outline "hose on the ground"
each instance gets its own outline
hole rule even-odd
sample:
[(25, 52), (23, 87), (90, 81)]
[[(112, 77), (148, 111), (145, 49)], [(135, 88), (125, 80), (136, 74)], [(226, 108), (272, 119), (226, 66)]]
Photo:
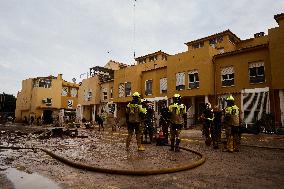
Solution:
[(206, 159), (204, 155), (198, 152), (184, 147), (180, 147), (180, 149), (196, 154), (200, 157), (198, 160), (191, 162), (193, 161), (171, 168), (152, 169), (150, 170), (135, 170), (117, 169), (103, 168), (101, 167), (88, 165), (72, 161), (68, 159), (58, 155), (46, 149), (42, 148), (15, 147), (15, 146), (8, 147), (4, 146), (0, 146), (0, 149), (11, 149), (15, 150), (24, 149), (30, 149), (34, 150), (37, 149), (41, 150), (53, 158), (59, 161), (72, 167), (73, 167), (90, 171), (105, 173), (114, 174), (124, 175), (128, 175), (145, 176), (150, 175), (165, 174), (177, 172), (192, 169), (201, 165), (206, 161)]

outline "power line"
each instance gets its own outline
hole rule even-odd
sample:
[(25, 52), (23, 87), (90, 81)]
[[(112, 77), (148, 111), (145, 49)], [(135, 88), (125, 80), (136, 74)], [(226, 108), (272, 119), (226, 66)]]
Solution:
[(136, 21), (135, 17), (136, 13), (136, 0), (134, 0), (133, 5), (133, 50), (134, 60), (136, 56), (135, 52), (135, 48), (136, 36), (135, 37), (136, 31)]

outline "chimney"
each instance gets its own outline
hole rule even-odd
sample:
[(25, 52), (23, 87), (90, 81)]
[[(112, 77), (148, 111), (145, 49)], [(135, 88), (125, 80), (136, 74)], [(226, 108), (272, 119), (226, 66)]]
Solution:
[(57, 78), (58, 80), (62, 80), (62, 74), (58, 74)]

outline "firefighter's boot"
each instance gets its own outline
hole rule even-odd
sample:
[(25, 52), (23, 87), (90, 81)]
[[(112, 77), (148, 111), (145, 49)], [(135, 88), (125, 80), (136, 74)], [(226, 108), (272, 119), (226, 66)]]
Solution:
[(179, 152), (180, 150), (179, 146), (180, 142), (180, 141), (179, 137), (177, 140), (176, 138), (175, 151), (175, 152)]
[(136, 135), (137, 143), (138, 151), (145, 151), (145, 148), (142, 146), (141, 141), (141, 133), (139, 133)]

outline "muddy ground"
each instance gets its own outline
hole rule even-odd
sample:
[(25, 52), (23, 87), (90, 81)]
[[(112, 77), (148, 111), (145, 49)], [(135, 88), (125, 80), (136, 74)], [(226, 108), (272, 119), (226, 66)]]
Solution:
[[(70, 167), (52, 158), (40, 150), (12, 150), (0, 149), (0, 188), (14, 188), (18, 187), (16, 182), (24, 180), (26, 176), (20, 176), (18, 181), (13, 181), (13, 176), (21, 171), (30, 175), (42, 176), (40, 178), (46, 178), (50, 181), (49, 186), (54, 188), (53, 184), (63, 189), (68, 188), (104, 188), (108, 189), (157, 188), (284, 188), (284, 150), (278, 149), (271, 149), (242, 146), (239, 153), (232, 153), (222, 152), (222, 148), (215, 150), (210, 147), (205, 146), (202, 138), (201, 131), (197, 129), (182, 130), (182, 141), (181, 145), (192, 149), (202, 153), (207, 157), (207, 161), (201, 166), (191, 170), (169, 174), (150, 176), (127, 176), (99, 173), (82, 170)], [(97, 131), (97, 127), (93, 130), (79, 129), (78, 132), (79, 137), (71, 137), (65, 135), (61, 137), (42, 137), (43, 128), (17, 125), (2, 126), (0, 128), (0, 146), (18, 146), (33, 147), (38, 146), (46, 148), (62, 156), (77, 162), (100, 167), (114, 168), (134, 170), (162, 168), (165, 167), (174, 167), (184, 163), (196, 161), (199, 157), (195, 154), (183, 151), (177, 153), (168, 151), (168, 147), (163, 147), (149, 144), (145, 144), (146, 152), (137, 152), (134, 137), (132, 143), (131, 150), (126, 153), (124, 143), (126, 135), (126, 129), (121, 129), (113, 133), (109, 127), (103, 132)], [(254, 135), (244, 134), (242, 137), (242, 144), (251, 145), (258, 145), (271, 147), (284, 148), (284, 137), (275, 135)], [(41, 179), (35, 179), (34, 184)]]

